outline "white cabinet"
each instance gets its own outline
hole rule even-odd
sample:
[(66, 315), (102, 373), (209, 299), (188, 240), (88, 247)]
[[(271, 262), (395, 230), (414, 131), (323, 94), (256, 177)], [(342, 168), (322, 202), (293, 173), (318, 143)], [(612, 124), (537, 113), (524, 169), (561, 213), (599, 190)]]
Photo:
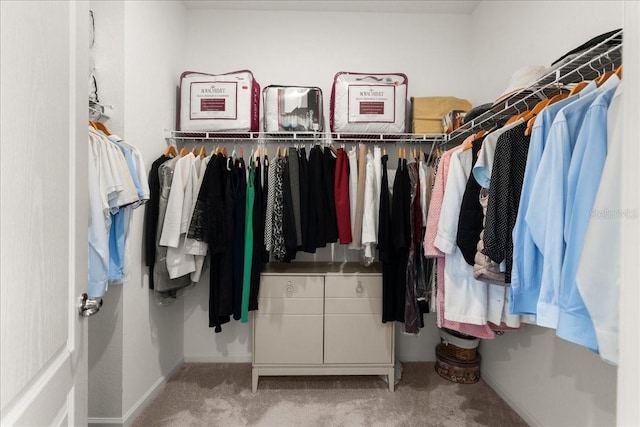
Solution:
[(294, 263), (289, 265), (270, 266), (262, 275), (259, 296), (259, 310), (254, 313), (252, 391), (256, 392), (259, 376), (270, 375), (384, 375), (388, 376), (389, 390), (394, 391), (394, 329), (392, 323), (382, 323), (382, 279), (379, 266), (365, 267), (355, 263), (336, 264)]

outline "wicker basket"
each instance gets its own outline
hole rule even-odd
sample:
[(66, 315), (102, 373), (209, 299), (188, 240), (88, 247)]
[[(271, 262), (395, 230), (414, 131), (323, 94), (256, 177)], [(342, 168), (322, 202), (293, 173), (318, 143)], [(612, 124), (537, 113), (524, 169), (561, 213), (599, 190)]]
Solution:
[(476, 358), (471, 361), (463, 362), (451, 358), (442, 352), (443, 344), (438, 344), (436, 348), (436, 357), (435, 370), (440, 376), (450, 381), (462, 384), (469, 384), (476, 383), (480, 378), (480, 353), (476, 354)]
[(451, 358), (456, 360), (463, 361), (472, 361), (476, 359), (477, 355), (477, 348), (467, 349), (456, 346), (445, 341), (441, 339), (441, 343), (440, 345), (442, 349), (442, 353)]
[(464, 361), (472, 361), (476, 359), (477, 355), (477, 348), (479, 344), (479, 339), (472, 337), (463, 336), (459, 334), (454, 335), (446, 330), (440, 329), (441, 345), (440, 345), (442, 354), (455, 360)]

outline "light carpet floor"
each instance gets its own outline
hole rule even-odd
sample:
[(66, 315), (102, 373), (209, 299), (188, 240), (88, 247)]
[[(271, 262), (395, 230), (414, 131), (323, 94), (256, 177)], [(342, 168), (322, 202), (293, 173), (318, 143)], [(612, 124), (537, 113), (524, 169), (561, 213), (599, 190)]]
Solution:
[(394, 392), (389, 392), (387, 384), (378, 376), (343, 376), (260, 377), (257, 394), (251, 392), (251, 364), (232, 364), (188, 363), (167, 383), (159, 394), (134, 421), (133, 427), (152, 426), (218, 426), (225, 427), (244, 426), (303, 427), (410, 426), (459, 427), (474, 426), (526, 426), (525, 422), (482, 380), (474, 384), (466, 385), (456, 384), (442, 378), (435, 372), (433, 363), (402, 363), (403, 370), (401, 379)]

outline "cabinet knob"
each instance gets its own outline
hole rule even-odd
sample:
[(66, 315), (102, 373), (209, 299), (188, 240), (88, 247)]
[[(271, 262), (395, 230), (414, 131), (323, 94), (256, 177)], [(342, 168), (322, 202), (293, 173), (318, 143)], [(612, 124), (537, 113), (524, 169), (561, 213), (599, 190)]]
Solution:
[(292, 295), (294, 290), (294, 289), (293, 285), (291, 281), (289, 281), (287, 282), (286, 293), (288, 295)]
[(358, 280), (357, 282), (356, 293), (358, 294), (362, 294), (364, 291), (364, 289), (361, 283), (362, 282)]

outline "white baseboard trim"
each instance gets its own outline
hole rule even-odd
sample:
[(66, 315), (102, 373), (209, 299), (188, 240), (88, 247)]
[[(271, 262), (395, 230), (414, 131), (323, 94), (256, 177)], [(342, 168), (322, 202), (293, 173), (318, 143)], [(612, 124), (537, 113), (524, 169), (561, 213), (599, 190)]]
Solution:
[(502, 387), (494, 379), (494, 378), (481, 371), (481, 378), (525, 421), (530, 427), (544, 427), (544, 424), (536, 417), (517, 401)]
[(184, 360), (185, 363), (252, 363), (252, 354), (236, 354), (238, 355), (218, 356), (203, 355), (201, 356), (197, 355), (193, 355), (189, 356), (185, 355)]
[(181, 359), (169, 372), (168, 374), (157, 379), (156, 381), (124, 415), (122, 418), (111, 418), (89, 417), (88, 420), (88, 424), (93, 426), (100, 425), (115, 425), (125, 427), (131, 425), (136, 418), (143, 410), (157, 395), (164, 384), (177, 373), (177, 372), (185, 363), (184, 359)]

